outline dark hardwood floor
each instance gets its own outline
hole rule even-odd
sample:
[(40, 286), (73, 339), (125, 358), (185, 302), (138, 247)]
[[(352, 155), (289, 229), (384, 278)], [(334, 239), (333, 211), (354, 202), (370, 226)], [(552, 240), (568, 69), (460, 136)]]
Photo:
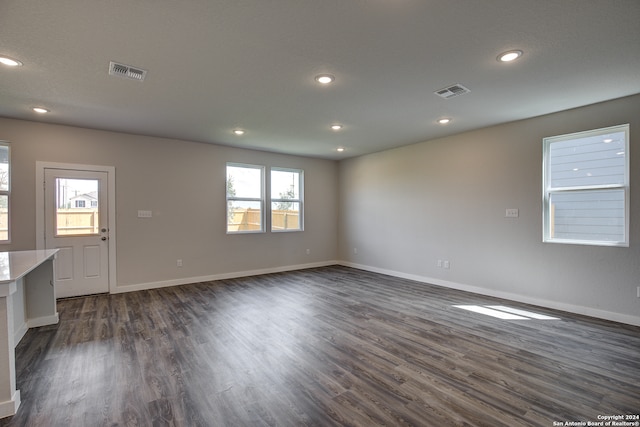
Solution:
[[(336, 266), (114, 295), (103, 295), (58, 301), (60, 324), (30, 330), (16, 349), (17, 383), (23, 401), (16, 416), (0, 420), (0, 425), (13, 426), (368, 426), (553, 426), (554, 421), (599, 421), (597, 416), (640, 413), (640, 328), (548, 310), (343, 267)], [(555, 316), (557, 320), (503, 320), (453, 307), (458, 304), (503, 305)]]

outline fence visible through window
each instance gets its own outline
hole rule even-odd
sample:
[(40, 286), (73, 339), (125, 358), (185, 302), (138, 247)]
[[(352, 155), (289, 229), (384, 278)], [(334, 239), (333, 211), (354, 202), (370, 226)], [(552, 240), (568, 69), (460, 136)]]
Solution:
[(98, 180), (60, 178), (56, 178), (56, 236), (77, 236), (96, 235), (100, 234), (99, 225)]
[[(229, 232), (253, 231), (257, 231), (261, 230), (261, 213), (260, 209), (242, 208), (235, 208), (230, 211), (230, 216), (227, 228)], [(272, 229), (277, 230), (296, 230), (300, 229), (300, 220), (298, 211), (286, 210), (274, 210), (272, 213)]]

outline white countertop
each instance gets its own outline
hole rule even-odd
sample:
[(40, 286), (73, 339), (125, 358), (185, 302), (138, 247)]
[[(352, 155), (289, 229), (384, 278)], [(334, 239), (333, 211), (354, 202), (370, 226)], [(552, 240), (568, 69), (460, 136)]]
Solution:
[(24, 251), (0, 252), (0, 284), (10, 283), (23, 277), (41, 264), (55, 255), (59, 249), (48, 249), (46, 250), (32, 250)]

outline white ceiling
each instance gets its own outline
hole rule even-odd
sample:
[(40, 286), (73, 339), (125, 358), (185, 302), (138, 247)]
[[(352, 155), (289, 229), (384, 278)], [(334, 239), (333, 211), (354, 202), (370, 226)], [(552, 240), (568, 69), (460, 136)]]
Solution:
[[(245, 0), (1, 0), (0, 5), (0, 53), (23, 61), (23, 67), (0, 67), (0, 116), (212, 143), (309, 156), (338, 159), (428, 140), (446, 135), (640, 93), (640, 0)], [(148, 70), (144, 83), (107, 75), (110, 60)], [(472, 92), (446, 101), (432, 92), (458, 83)], [(516, 62), (501, 65), (495, 56), (508, 49), (521, 49), (525, 54)], [(313, 76), (326, 72), (335, 75), (337, 81), (326, 88), (316, 83)], [(29, 109), (39, 104), (52, 112), (38, 116)], [(444, 127), (435, 121), (445, 115), (454, 120)], [(344, 124), (340, 132), (330, 130), (331, 123)], [(247, 130), (241, 137), (231, 133), (235, 127)], [(342, 154), (335, 151), (338, 146), (346, 147)]]

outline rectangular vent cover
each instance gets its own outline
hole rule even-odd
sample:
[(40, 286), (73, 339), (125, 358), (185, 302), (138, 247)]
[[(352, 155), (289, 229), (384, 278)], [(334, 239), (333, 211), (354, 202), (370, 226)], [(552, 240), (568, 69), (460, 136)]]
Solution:
[(111, 61), (109, 67), (109, 73), (110, 75), (122, 77), (138, 81), (144, 81), (147, 71), (140, 68), (122, 64)]
[(444, 88), (434, 92), (437, 95), (445, 99), (449, 99), (457, 96), (465, 94), (470, 92), (470, 90), (460, 84), (454, 84), (454, 85)]

